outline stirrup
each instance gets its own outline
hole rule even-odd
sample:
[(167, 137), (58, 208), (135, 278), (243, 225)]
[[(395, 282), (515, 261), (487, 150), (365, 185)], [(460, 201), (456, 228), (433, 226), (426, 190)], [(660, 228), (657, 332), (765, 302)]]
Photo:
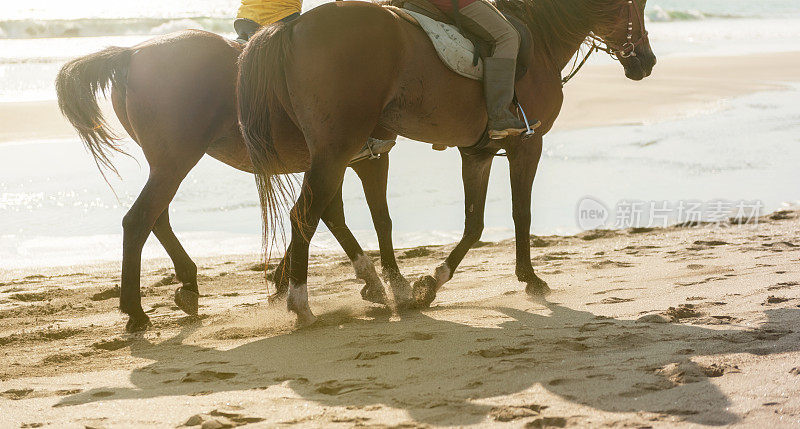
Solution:
[(517, 100), (517, 106), (518, 110), (522, 115), (523, 120), (526, 126), (527, 130), (521, 134), (523, 139), (529, 138), (535, 135), (535, 131), (542, 123), (538, 120), (532, 124), (529, 121), (520, 103)]

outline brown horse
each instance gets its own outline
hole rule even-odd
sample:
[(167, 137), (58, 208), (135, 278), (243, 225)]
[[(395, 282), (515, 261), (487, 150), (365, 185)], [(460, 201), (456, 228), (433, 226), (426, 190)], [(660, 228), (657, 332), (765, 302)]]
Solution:
[[(148, 182), (123, 220), (124, 233), (120, 309), (129, 316), (127, 331), (143, 330), (149, 325), (149, 319), (142, 309), (140, 294), (141, 251), (151, 230), (166, 250), (174, 264), (177, 278), (183, 285), (176, 290), (175, 301), (188, 314), (197, 314), (197, 268), (176, 237), (169, 223), (168, 207), (181, 182), (203, 155), (207, 154), (237, 169), (252, 172), (252, 166), (237, 123), (235, 98), (236, 62), (242, 46), (211, 33), (190, 30), (159, 37), (130, 48), (113, 47), (69, 62), (59, 72), (56, 83), (60, 108), (75, 128), (98, 165), (116, 172), (109, 156), (115, 151), (122, 152), (104, 119), (95, 98), (97, 91), (111, 87), (111, 98), (116, 115), (129, 135), (141, 147), (150, 167)], [(364, 160), (352, 165), (362, 181), (379, 240), (383, 271), (398, 296), (405, 290), (410, 294), (410, 287), (400, 273), (392, 250), (391, 225), (386, 198), (388, 158), (384, 156), (376, 160)], [(371, 301), (384, 301), (384, 287), (371, 262), (345, 224), (341, 192), (336, 190), (322, 214), (323, 220), (353, 262), (357, 277), (365, 281), (362, 297)], [(285, 258), (274, 272), (278, 293), (285, 292), (288, 282)], [(299, 132), (286, 136), (289, 145), (304, 146), (303, 135)], [(394, 135), (379, 130), (374, 133), (375, 138), (394, 139)]]
[(464, 237), (434, 274), (416, 281), (413, 292), (419, 305), (428, 305), (481, 234), (490, 166), (497, 149), (505, 148), (509, 156), (517, 255), (516, 276), (528, 284), (529, 292), (546, 292), (547, 284), (536, 276), (532, 267), (529, 248), (531, 189), (542, 148), (542, 135), (550, 130), (560, 110), (563, 98), (561, 72), (588, 36), (595, 35), (603, 39), (622, 64), (628, 77), (637, 81), (649, 75), (656, 61), (651, 49), (644, 26), (644, 0), (500, 0), (499, 7), (525, 21), (535, 40), (528, 71), (516, 85), (518, 99), (529, 116), (542, 120), (541, 132), (531, 139), (510, 138), (481, 150), (469, 150), (483, 135), (487, 119), (480, 83), (457, 75), (442, 64), (424, 32), (386, 8), (363, 2), (340, 2), (322, 5), (293, 22), (264, 29), (249, 42), (241, 57), (238, 81), (239, 118), (247, 147), (255, 168), (265, 221), (265, 231), (276, 215), (284, 178), (276, 174), (291, 171), (306, 171), (300, 195), (291, 212), (292, 236), (288, 251), (290, 261), (288, 307), (297, 314), (300, 323), (311, 323), (316, 319), (308, 306), (307, 281), (308, 244), (327, 205), (336, 196), (348, 161), (377, 125), (410, 139), (456, 147), (461, 151), (466, 210)]

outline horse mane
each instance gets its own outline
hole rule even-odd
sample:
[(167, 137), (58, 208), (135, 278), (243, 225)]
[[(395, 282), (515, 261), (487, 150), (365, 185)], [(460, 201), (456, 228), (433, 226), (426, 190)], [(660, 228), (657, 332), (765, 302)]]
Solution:
[(600, 27), (613, 26), (618, 16), (609, 12), (619, 9), (623, 6), (619, 0), (494, 0), (499, 10), (513, 14), (523, 20), (530, 30), (534, 39), (535, 49), (544, 49), (550, 58), (555, 58), (554, 53), (561, 47), (565, 45), (573, 45), (582, 41), (588, 36), (588, 30)]

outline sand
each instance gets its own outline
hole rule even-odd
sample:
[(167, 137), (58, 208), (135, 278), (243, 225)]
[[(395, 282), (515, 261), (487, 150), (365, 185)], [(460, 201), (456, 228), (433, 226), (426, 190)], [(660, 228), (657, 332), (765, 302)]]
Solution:
[[(321, 318), (317, 325), (299, 330), (282, 306), (267, 305), (262, 273), (253, 270), (255, 257), (200, 259), (201, 316), (184, 316), (171, 302), (173, 288), (167, 261), (145, 264), (143, 304), (156, 325), (142, 336), (121, 334), (124, 319), (116, 310), (117, 264), (29, 272), (26, 276), (6, 278), (0, 290), (0, 410), (0, 426), (109, 427), (141, 426), (168, 427), (202, 423), (204, 428), (236, 425), (343, 427), (420, 427), (444, 425), (665, 427), (711, 425), (791, 427), (800, 421), (800, 211), (784, 211), (761, 219), (760, 225), (629, 230), (532, 239), (534, 266), (554, 291), (545, 298), (528, 297), (513, 274), (513, 242), (486, 243), (472, 251), (429, 310), (397, 314), (360, 300), (360, 286), (344, 256), (314, 255), (310, 271), (311, 307)], [(452, 246), (432, 246), (399, 252), (403, 272), (411, 279), (431, 271)]]
[[(565, 103), (554, 130), (666, 120), (717, 107), (720, 100), (754, 92), (780, 88), (783, 82), (800, 81), (800, 54), (793, 52), (727, 57), (683, 58), (679, 57), (660, 59), (652, 75), (643, 81), (634, 83), (624, 77), (623, 69), (617, 64), (586, 66), (576, 78), (565, 87)], [(66, 120), (61, 117), (55, 101), (0, 103), (0, 144), (7, 142), (64, 138), (74, 138), (74, 132)], [(122, 130), (108, 102), (102, 102), (107, 118), (117, 130)]]

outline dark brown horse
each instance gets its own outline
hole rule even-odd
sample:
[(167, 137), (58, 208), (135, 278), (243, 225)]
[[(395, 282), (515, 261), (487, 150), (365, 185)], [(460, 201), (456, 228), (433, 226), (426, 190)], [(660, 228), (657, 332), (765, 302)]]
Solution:
[(550, 130), (560, 110), (563, 98), (561, 72), (591, 33), (603, 39), (618, 56), (628, 77), (637, 81), (649, 75), (656, 61), (647, 38), (643, 20), (644, 0), (500, 0), (499, 7), (524, 20), (534, 36), (534, 48), (526, 75), (517, 83), (517, 96), (528, 116), (540, 119), (543, 124), (535, 139), (508, 139), (479, 151), (468, 148), (481, 139), (487, 119), (480, 83), (457, 75), (442, 64), (424, 32), (384, 7), (363, 2), (339, 2), (320, 6), (288, 24), (274, 26), (261, 31), (249, 43), (241, 56), (238, 83), (239, 117), (248, 151), (255, 167), (265, 221), (265, 231), (276, 215), (284, 178), (277, 174), (289, 171), (306, 171), (300, 195), (291, 212), (292, 237), (288, 250), (290, 264), (288, 306), (303, 324), (316, 320), (308, 305), (307, 282), (308, 246), (322, 215), (341, 185), (347, 162), (359, 149), (361, 143), (377, 125), (410, 139), (456, 147), (461, 151), (466, 217), (463, 239), (432, 275), (421, 278), (414, 286), (414, 295), (419, 305), (428, 305), (482, 233), (488, 178), (493, 157), (499, 148), (505, 148), (509, 156), (517, 254), (516, 276), (528, 284), (529, 292), (546, 292), (547, 284), (536, 276), (531, 265), (529, 244), (532, 185), (542, 148), (542, 136)]
[[(110, 158), (114, 151), (122, 152), (107, 125), (96, 102), (96, 92), (111, 87), (111, 99), (117, 116), (131, 138), (141, 146), (150, 168), (148, 181), (123, 221), (123, 254), (120, 309), (129, 316), (128, 331), (142, 330), (149, 325), (149, 319), (142, 309), (140, 291), (141, 251), (151, 230), (166, 250), (174, 264), (177, 278), (183, 285), (176, 291), (176, 303), (188, 314), (197, 314), (197, 268), (176, 237), (169, 223), (168, 207), (181, 182), (203, 155), (207, 154), (237, 169), (249, 172), (253, 170), (237, 124), (235, 95), (236, 61), (241, 51), (240, 45), (208, 32), (198, 31), (183, 31), (154, 39), (130, 48), (113, 47), (69, 62), (59, 72), (56, 83), (60, 108), (78, 132), (99, 166), (115, 170)], [(365, 160), (352, 165), (362, 182), (378, 235), (383, 270), (395, 292), (395, 300), (405, 289), (410, 295), (410, 287), (400, 273), (392, 250), (391, 225), (386, 199), (388, 157), (375, 160)], [(382, 301), (385, 297), (384, 287), (371, 262), (345, 224), (341, 191), (335, 191), (321, 217), (352, 261), (358, 277), (366, 282), (361, 296), (371, 301)], [(285, 292), (288, 282), (284, 259), (274, 273), (278, 292)], [(302, 133), (296, 132), (285, 136), (288, 145), (305, 146)], [(392, 134), (378, 130), (373, 136), (384, 139), (394, 139)]]

